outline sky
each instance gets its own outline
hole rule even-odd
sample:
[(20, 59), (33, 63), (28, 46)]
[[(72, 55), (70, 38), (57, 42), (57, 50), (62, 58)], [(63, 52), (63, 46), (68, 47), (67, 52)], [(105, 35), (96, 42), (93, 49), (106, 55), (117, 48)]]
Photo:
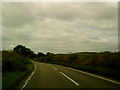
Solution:
[(37, 53), (39, 52), (48, 53), (46, 52), (59, 53), (64, 53), (90, 51), (96, 51), (94, 52), (103, 51), (117, 51), (118, 49), (118, 3), (116, 2), (6, 2), (2, 3), (2, 49), (10, 50), (14, 48), (15, 46), (19, 45), (23, 45), (29, 48), (35, 52)]

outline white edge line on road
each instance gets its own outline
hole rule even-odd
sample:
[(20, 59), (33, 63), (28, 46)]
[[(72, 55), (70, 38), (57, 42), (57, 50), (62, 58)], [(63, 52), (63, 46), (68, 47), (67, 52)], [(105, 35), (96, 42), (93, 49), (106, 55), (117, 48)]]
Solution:
[(29, 77), (25, 82), (21, 89), (21, 90), (25, 89), (24, 88), (27, 84), (29, 80), (30, 80), (34, 73), (36, 69), (36, 65), (34, 64), (35, 67), (34, 70)]
[(120, 84), (120, 82), (114, 81), (103, 77), (99, 76), (86, 72), (79, 70), (67, 67), (68, 68), (72, 70), (86, 74), (87, 74), (91, 76), (99, 78), (113, 83)]
[(57, 71), (57, 69), (53, 67), (52, 68)]
[(61, 74), (71, 81), (78, 86), (79, 86), (79, 84), (69, 77), (62, 72), (60, 72)]

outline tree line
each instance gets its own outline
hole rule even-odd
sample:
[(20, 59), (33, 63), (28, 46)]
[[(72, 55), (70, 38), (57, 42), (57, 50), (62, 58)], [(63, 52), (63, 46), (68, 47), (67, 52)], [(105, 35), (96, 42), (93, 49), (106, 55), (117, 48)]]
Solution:
[(112, 68), (119, 68), (120, 70), (120, 59), (119, 61), (120, 52), (111, 52), (107, 51), (101, 52), (80, 52), (76, 53), (62, 54), (56, 54), (48, 52), (46, 53), (48, 54), (45, 54), (41, 52), (39, 52), (36, 54), (30, 49), (24, 46), (20, 45), (17, 46), (12, 50), (19, 54), (24, 56), (27, 57), (33, 58), (35, 60), (45, 62), (49, 62), (58, 63), (56, 62), (65, 63), (79, 65), (96, 65)]
[(65, 54), (58, 54), (48, 53), (44, 56), (41, 56), (36, 59), (36, 60), (44, 62), (49, 62), (56, 63), (54, 62), (58, 63), (56, 62), (71, 64), (84, 66), (82, 65), (96, 65), (106, 67), (120, 69), (120, 61), (119, 56), (120, 58), (120, 52), (111, 52), (107, 51), (105, 52), (81, 52), (77, 53)]
[(44, 56), (46, 55), (41, 52), (38, 52), (38, 54), (35, 54), (34, 51), (33, 51), (30, 49), (22, 45), (19, 45), (17, 46), (12, 50), (14, 51), (20, 55), (22, 55), (26, 57), (32, 58), (36, 58), (40, 56)]

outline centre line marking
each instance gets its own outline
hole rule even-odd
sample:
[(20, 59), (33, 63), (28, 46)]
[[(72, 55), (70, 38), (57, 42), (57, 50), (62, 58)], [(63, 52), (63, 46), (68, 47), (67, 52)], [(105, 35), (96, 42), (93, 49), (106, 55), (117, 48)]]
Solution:
[(79, 86), (79, 84), (69, 77), (62, 72), (60, 72), (61, 74), (71, 81), (78, 86)]
[(57, 69), (53, 67), (52, 68), (57, 71)]

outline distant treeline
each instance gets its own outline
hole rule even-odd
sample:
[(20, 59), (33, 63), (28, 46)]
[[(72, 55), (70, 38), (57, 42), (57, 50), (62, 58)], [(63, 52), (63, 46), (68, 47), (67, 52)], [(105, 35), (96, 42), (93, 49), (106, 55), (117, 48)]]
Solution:
[(120, 61), (119, 56), (120, 58), (120, 52), (111, 52), (107, 51), (103, 52), (80, 52), (76, 53), (62, 54), (56, 54), (48, 52), (49, 53), (45, 54), (41, 52), (38, 52), (36, 55), (31, 49), (24, 47), (26, 46), (19, 45), (17, 46), (12, 50), (15, 52), (19, 54), (20, 55), (25, 56), (23, 57), (28, 57), (35, 60), (43, 62), (54, 63), (60, 63), (64, 64), (63, 63), (67, 64), (76, 65), (82, 66), (89, 65), (95, 65), (105, 67), (117, 69), (120, 69)]
[(42, 57), (42, 55), (38, 58), (35, 60), (46, 62), (54, 62), (52, 63), (57, 62), (66, 63), (70, 64), (81, 65), (97, 65), (106, 67), (120, 69), (120, 62), (119, 55), (120, 57), (120, 52), (112, 52), (106, 51), (104, 52), (98, 52), (100, 53), (96, 52), (98, 53), (94, 52), (82, 52), (78, 53), (64, 54), (56, 54), (50, 53), (48, 52), (45, 56), (44, 53)]
[[(111, 52), (107, 51), (103, 52), (80, 52), (76, 53), (62, 54), (56, 54), (48, 52), (49, 53), (45, 54), (41, 52), (39, 52), (36, 54), (30, 49), (22, 45), (19, 45), (15, 47), (12, 52), (9, 52), (9, 54), (12, 53), (13, 53), (13, 56), (17, 56), (17, 54), (25, 58), (29, 58), (39, 61), (45, 62), (60, 63), (65, 63), (70, 64), (83, 66), (84, 65), (96, 65), (106, 67), (120, 69), (120, 61), (119, 56), (120, 58), (120, 52)], [(4, 54), (5, 53), (7, 52), (3, 51), (3, 56)], [(5, 57), (9, 57), (7, 56), (5, 56)], [(8, 54), (5, 54), (6, 55)]]

